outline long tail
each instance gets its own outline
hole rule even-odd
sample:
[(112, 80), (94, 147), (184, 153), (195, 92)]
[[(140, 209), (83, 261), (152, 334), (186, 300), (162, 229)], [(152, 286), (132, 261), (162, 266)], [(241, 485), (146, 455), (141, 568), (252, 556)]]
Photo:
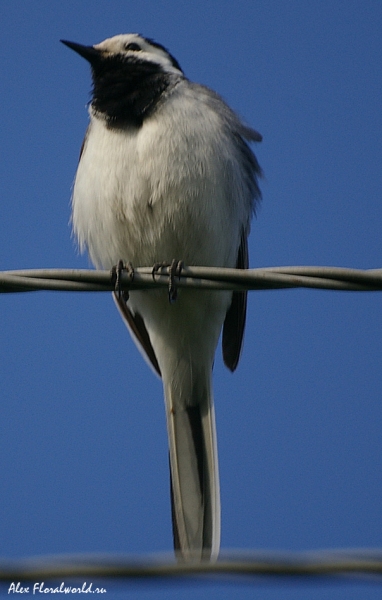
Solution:
[(220, 544), (220, 498), (215, 419), (212, 391), (212, 374), (205, 375), (196, 373), (190, 369), (188, 373), (181, 373), (179, 369), (173, 374), (170, 382), (164, 382), (168, 435), (169, 441), (172, 509), (174, 544), (177, 557), (182, 560), (213, 560), (217, 558)]

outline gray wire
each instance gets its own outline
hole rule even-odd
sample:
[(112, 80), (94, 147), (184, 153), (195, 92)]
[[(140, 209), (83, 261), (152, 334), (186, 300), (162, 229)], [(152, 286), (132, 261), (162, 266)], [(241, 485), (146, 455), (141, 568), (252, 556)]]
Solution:
[[(296, 288), (311, 288), (344, 291), (382, 291), (382, 269), (362, 270), (333, 267), (300, 267), (276, 267), (245, 270), (222, 268), (194, 267), (183, 267), (180, 277), (175, 280), (178, 287), (192, 287), (202, 289), (258, 290)], [(115, 288), (110, 271), (54, 269), (40, 269), (36, 270), (0, 271), (0, 292), (9, 293), (43, 290), (70, 291), (110, 291)], [(123, 272), (120, 279), (122, 289), (148, 289), (157, 286), (168, 286), (169, 272), (167, 266), (153, 274), (153, 267), (141, 267), (134, 269), (133, 281), (127, 272)]]
[(206, 562), (179, 562), (162, 555), (144, 557), (139, 559), (121, 556), (103, 555), (86, 555), (48, 556), (24, 560), (0, 561), (0, 581), (14, 581), (49, 580), (66, 577), (91, 577), (115, 579), (152, 578), (171, 578), (192, 577), (204, 575), (241, 577), (257, 576), (280, 577), (330, 577), (347, 576), (353, 578), (369, 578), (373, 581), (382, 583), (382, 549), (365, 550), (345, 550), (336, 551), (321, 551), (301, 553), (274, 553), (257, 551), (245, 554), (243, 552), (227, 555), (214, 563)]

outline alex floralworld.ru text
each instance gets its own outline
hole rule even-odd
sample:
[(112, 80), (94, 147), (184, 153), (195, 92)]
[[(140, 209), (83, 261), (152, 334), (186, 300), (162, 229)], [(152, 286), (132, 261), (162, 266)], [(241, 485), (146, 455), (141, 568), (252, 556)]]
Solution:
[(34, 583), (33, 587), (23, 587), (20, 582), (15, 583), (13, 581), (8, 588), (8, 594), (16, 593), (21, 594), (27, 594), (31, 593), (34, 595), (40, 593), (48, 593), (52, 594), (57, 593), (67, 594), (86, 593), (106, 593), (107, 590), (103, 588), (93, 588), (93, 584), (91, 583), (84, 582), (81, 587), (76, 587), (66, 586), (63, 581), (60, 586), (52, 587), (45, 586), (45, 582), (40, 582)]

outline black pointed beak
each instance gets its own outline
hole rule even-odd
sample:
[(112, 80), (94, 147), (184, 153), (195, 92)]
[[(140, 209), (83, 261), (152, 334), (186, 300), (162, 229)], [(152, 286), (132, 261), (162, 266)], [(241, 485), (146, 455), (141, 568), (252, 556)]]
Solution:
[(83, 45), (65, 40), (59, 40), (64, 44), (84, 58), (91, 64), (93, 64), (100, 59), (100, 51), (93, 47), (94, 46), (89, 46)]

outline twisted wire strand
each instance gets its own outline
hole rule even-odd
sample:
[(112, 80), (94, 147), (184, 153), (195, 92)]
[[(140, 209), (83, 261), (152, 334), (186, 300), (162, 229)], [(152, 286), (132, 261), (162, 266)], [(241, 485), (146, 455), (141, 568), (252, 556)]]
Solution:
[[(298, 288), (324, 289), (342, 291), (382, 291), (382, 269), (361, 270), (335, 267), (318, 267), (300, 266), (261, 268), (244, 270), (224, 268), (198, 267), (185, 266), (176, 282), (179, 287), (192, 287), (201, 289), (260, 290)], [(43, 290), (68, 291), (110, 291), (114, 289), (115, 284), (109, 271), (78, 270), (70, 269), (32, 269), (0, 272), (0, 293), (10, 293)], [(161, 267), (159, 271), (154, 273), (152, 267), (139, 267), (134, 269), (133, 279), (127, 272), (122, 272), (120, 280), (121, 290), (145, 289), (168, 285), (169, 271), (168, 267)]]

